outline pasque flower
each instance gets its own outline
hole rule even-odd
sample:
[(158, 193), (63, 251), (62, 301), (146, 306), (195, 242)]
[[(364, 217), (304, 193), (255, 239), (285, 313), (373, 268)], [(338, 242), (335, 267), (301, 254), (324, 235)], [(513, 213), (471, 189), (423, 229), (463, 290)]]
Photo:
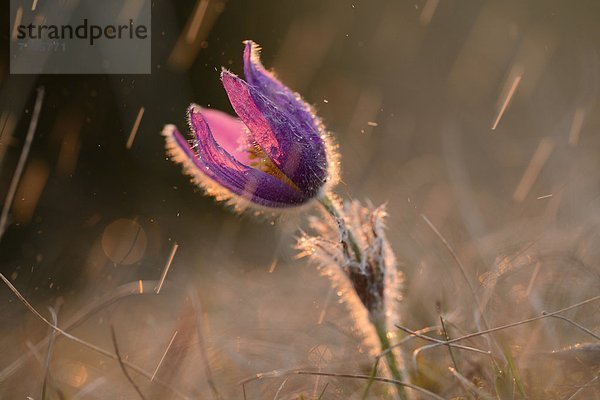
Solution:
[(182, 164), (185, 172), (191, 176), (193, 181), (219, 200), (232, 200), (239, 208), (248, 205), (270, 208), (284, 208), (302, 205), (319, 196), (331, 182), (335, 180), (336, 158), (323, 126), (309, 105), (296, 93), (285, 86), (262, 66), (259, 57), (259, 47), (251, 41), (246, 41), (243, 57), (245, 81), (223, 68), (221, 75), (221, 80), (233, 108), (239, 118), (235, 118), (221, 111), (203, 108), (192, 103), (187, 110), (189, 127), (192, 133), (191, 146), (174, 125), (166, 125), (163, 130), (168, 153), (174, 161)]
[[(188, 109), (188, 124), (192, 133), (191, 146), (174, 125), (168, 125), (163, 129), (168, 153), (174, 161), (182, 164), (185, 172), (191, 176), (193, 181), (220, 200), (230, 200), (239, 209), (249, 205), (273, 209), (300, 206), (316, 198), (330, 218), (313, 219), (310, 225), (317, 235), (302, 234), (298, 246), (303, 256), (309, 256), (321, 266), (325, 274), (332, 277), (339, 290), (349, 302), (352, 313), (363, 320), (363, 325), (374, 328), (375, 338), (383, 351), (391, 374), (397, 380), (402, 382), (402, 374), (398, 367), (388, 336), (388, 329), (398, 313), (396, 308), (400, 293), (402, 276), (384, 232), (385, 209), (357, 203), (341, 203), (329, 189), (337, 179), (338, 160), (329, 136), (309, 105), (298, 95), (284, 85), (263, 67), (259, 59), (259, 47), (254, 43), (246, 40), (243, 58), (245, 81), (224, 69), (221, 74), (222, 83), (238, 118), (193, 104)], [(405, 400), (406, 396), (402, 387), (398, 385), (398, 398)]]

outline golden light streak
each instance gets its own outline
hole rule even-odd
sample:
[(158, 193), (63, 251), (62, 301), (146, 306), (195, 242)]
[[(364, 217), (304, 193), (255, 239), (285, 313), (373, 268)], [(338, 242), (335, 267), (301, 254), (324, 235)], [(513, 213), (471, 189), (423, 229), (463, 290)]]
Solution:
[(195, 8), (194, 13), (185, 35), (186, 42), (189, 44), (194, 43), (197, 37), (208, 7), (210, 0), (199, 0)]
[(126, 146), (127, 149), (131, 149), (132, 146), (136, 136), (140, 123), (145, 111), (145, 109), (142, 105), (139, 110), (135, 121), (127, 141)]
[(195, 5), (193, 12), (188, 19), (184, 28), (178, 38), (170, 54), (167, 62), (170, 67), (180, 71), (187, 70), (192, 64), (201, 48), (205, 48), (208, 44), (205, 40), (212, 27), (223, 10), (225, 3), (220, 1), (198, 0)]
[(278, 259), (276, 257), (272, 262), (269, 268), (268, 273), (272, 273), (274, 272), (276, 268), (278, 263)]
[(69, 130), (65, 132), (61, 145), (56, 166), (56, 172), (61, 176), (70, 176), (75, 170), (79, 156), (81, 144), (79, 137), (79, 130)]
[(142, 294), (144, 293), (143, 283), (141, 279), (138, 281), (139, 293)]
[(491, 129), (494, 130), (496, 129), (500, 121), (507, 109), (522, 79), (522, 75), (518, 74), (513, 80), (509, 90), (495, 119), (492, 125)]
[(542, 264), (539, 260), (536, 264), (533, 272), (529, 282), (525, 293), (527, 297), (529, 297), (533, 288), (535, 282), (539, 272)]
[(12, 113), (8, 112), (3, 112), (0, 118), (0, 164), (1, 164), (7, 149), (9, 145), (13, 144), (14, 140), (13, 133), (16, 126), (16, 118)]
[(177, 335), (178, 331), (175, 331), (171, 339), (156, 368), (150, 380), (151, 382), (153, 381), (169, 350), (172, 345), (174, 340)]
[(170, 268), (176, 252), (178, 248), (178, 244), (176, 242), (173, 246), (166, 265), (164, 269), (158, 286), (155, 293), (159, 294), (161, 290), (168, 272)]
[(15, 15), (15, 19), (13, 27), (13, 31), (11, 37), (12, 40), (16, 40), (18, 31), (17, 30), (18, 27), (21, 23), (22, 18), (23, 14), (23, 7), (19, 6), (16, 11)]
[(13, 202), (16, 191), (27, 160), (38, 121), (44, 96), (44, 90), (41, 86), (37, 91), (37, 95), (31, 119), (22, 150), (14, 173), (5, 199), (2, 211), (0, 215), (0, 239), (2, 238), (7, 224), (9, 210)]
[(31, 11), (35, 11), (37, 7), (38, 0), (33, 0), (32, 7), (31, 6)]
[(121, 24), (127, 23), (129, 18), (138, 19), (140, 12), (144, 6), (145, 0), (128, 0), (124, 2), (124, 3), (121, 9), (117, 18), (117, 21)]
[(38, 160), (32, 160), (29, 164), (24, 174), (16, 194), (16, 201), (14, 201), (12, 209), (14, 220), (20, 223), (28, 223), (31, 219), (37, 206), (40, 197), (47, 182), (50, 172), (48, 167), (45, 162)]
[(552, 152), (555, 146), (555, 140), (549, 137), (545, 137), (541, 141), (536, 150), (526, 170), (513, 195), (513, 199), (518, 202), (522, 202), (526, 197)]
[(419, 18), (420, 23), (424, 26), (426, 26), (430, 23), (432, 18), (439, 3), (439, 0), (427, 0), (426, 4), (424, 6)]
[(574, 115), (569, 134), (568, 144), (573, 147), (577, 146), (578, 144), (584, 120), (585, 113), (583, 108), (577, 108)]

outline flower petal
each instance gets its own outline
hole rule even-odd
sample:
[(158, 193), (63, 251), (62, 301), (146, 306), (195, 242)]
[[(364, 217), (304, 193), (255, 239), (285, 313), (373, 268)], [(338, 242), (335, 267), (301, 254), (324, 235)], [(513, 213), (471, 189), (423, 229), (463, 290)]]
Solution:
[(224, 150), (215, 140), (206, 121), (195, 107), (190, 107), (190, 123), (195, 134), (196, 154), (174, 125), (168, 125), (162, 130), (167, 142), (167, 150), (174, 161), (183, 164), (185, 172), (189, 175), (210, 194), (215, 196), (219, 200), (232, 199), (236, 195), (249, 201), (259, 206), (275, 208), (279, 208), (296, 206), (306, 202), (309, 198), (285, 183), (268, 174), (242, 164)]
[(314, 132), (318, 133), (324, 130), (319, 119), (312, 110), (311, 106), (306, 103), (298, 93), (294, 92), (282, 83), (270, 72), (265, 69), (260, 59), (260, 47), (254, 42), (247, 39), (244, 43), (245, 47), (243, 56), (244, 72), (245, 77), (248, 84), (257, 88), (262, 94), (268, 98), (279, 107), (289, 113), (300, 122), (311, 124)]
[(323, 139), (313, 125), (312, 120), (306, 120), (272, 101), (257, 88), (250, 86), (244, 81), (228, 71), (223, 70), (221, 76), (225, 90), (236, 113), (248, 128), (252, 137), (280, 170), (284, 174), (298, 186), (305, 195), (312, 197), (320, 190), (327, 178), (327, 160), (325, 147)]
[(226, 113), (218, 110), (203, 108), (194, 104), (189, 107), (192, 107), (201, 110), (202, 115), (207, 122), (218, 144), (237, 160), (246, 165), (250, 165), (251, 161), (249, 157), (247, 140), (248, 138), (248, 128), (237, 118), (233, 117)]

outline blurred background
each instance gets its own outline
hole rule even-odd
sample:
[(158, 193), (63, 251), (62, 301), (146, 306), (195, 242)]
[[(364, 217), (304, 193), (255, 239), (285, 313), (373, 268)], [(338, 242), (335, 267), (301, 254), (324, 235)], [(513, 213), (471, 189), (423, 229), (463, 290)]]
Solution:
[[(241, 75), (243, 40), (252, 39), (261, 45), (263, 63), (314, 106), (338, 142), (342, 161), (342, 181), (336, 190), (340, 196), (388, 204), (388, 236), (406, 276), (403, 310), (397, 319), (412, 330), (439, 324), (440, 314), (449, 322), (452, 336), (474, 331), (475, 304), (461, 273), (447, 249), (420, 216), (425, 214), (455, 250), (483, 302), (483, 310), (490, 327), (509, 323), (574, 304), (600, 293), (600, 147), (598, 103), (600, 72), (600, 5), (597, 1), (523, 0), (310, 1), (156, 0), (152, 2), (152, 75), (8, 75), (9, 8), (4, 2), (0, 68), (0, 204), (10, 208), (5, 232), (0, 241), (0, 270), (42, 314), (76, 336), (113, 352), (112, 325), (123, 358), (143, 368), (164, 386), (131, 372), (146, 398), (244, 398), (239, 381), (265, 371), (295, 368), (350, 373), (369, 373), (372, 361), (345, 307), (327, 281), (291, 248), (306, 215), (293, 212), (274, 219), (235, 215), (200, 192), (165, 155), (161, 129), (166, 122), (185, 126), (185, 108), (191, 102), (233, 112), (218, 78), (221, 66)], [(59, 336), (48, 346), (49, 329), (4, 286), (0, 290), (0, 399), (39, 398), (46, 377), (46, 398), (90, 399), (136, 398), (137, 394), (115, 361)], [(551, 318), (497, 333), (496, 340), (517, 362), (530, 398), (567, 398), (594, 378), (600, 355), (580, 368), (565, 368), (569, 360), (546, 356), (552, 351), (598, 339), (562, 319)], [(353, 379), (306, 376), (277, 377), (246, 383), (245, 394), (249, 399), (354, 398), (365, 384)], [(451, 365), (445, 349), (422, 353), (423, 365), (415, 380), (448, 398), (463, 392), (446, 366)], [(46, 89), (37, 130), (12, 204), (6, 204), (40, 85)], [(591, 304), (562, 314), (593, 332), (600, 332), (599, 305)], [(492, 373), (465, 355), (462, 374), (482, 382)], [(578, 392), (581, 399), (599, 396), (595, 385)], [(385, 396), (385, 386), (375, 383), (372, 397)], [(154, 292), (166, 270), (166, 278), (158, 296)]]

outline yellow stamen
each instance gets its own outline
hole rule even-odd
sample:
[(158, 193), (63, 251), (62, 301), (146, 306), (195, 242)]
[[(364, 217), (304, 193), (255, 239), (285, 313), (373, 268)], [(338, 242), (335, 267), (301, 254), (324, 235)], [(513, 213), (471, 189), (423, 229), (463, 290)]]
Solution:
[(249, 154), (249, 159), (254, 161), (250, 162), (250, 166), (266, 173), (274, 177), (287, 184), (299, 192), (300, 190), (297, 185), (278, 168), (264, 151), (260, 145), (253, 140), (250, 140), (247, 150)]

